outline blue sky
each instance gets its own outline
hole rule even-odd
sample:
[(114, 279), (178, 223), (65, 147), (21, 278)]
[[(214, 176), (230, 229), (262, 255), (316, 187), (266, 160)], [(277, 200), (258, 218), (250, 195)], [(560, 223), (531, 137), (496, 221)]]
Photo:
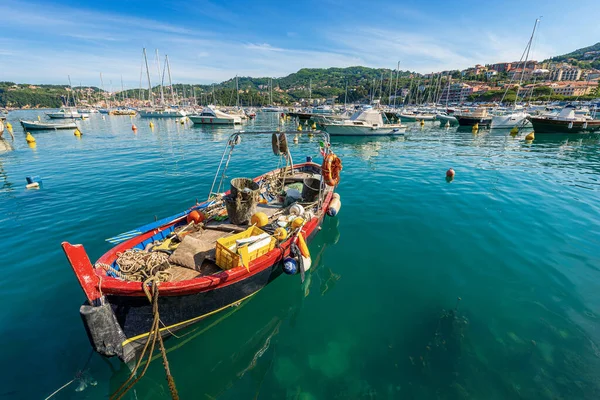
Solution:
[(411, 1), (322, 0), (318, 1), (165, 1), (65, 0), (60, 2), (17, 0), (0, 0), (0, 80), (35, 83), (67, 83), (67, 74), (75, 84), (100, 85), (99, 72), (103, 73), (105, 85), (118, 89), (122, 75), (127, 87), (138, 87), (143, 47), (148, 48), (154, 81), (158, 81), (153, 51), (157, 47), (161, 56), (169, 55), (174, 82), (201, 83), (219, 82), (234, 76), (284, 76), (303, 67), (321, 67), (358, 65), (393, 68), (401, 60), (401, 68), (425, 73), (451, 69), (462, 69), (477, 63), (484, 64), (519, 59), (537, 17), (543, 16), (533, 48), (533, 58), (538, 59), (571, 51), (600, 41), (600, 2), (590, 0), (452, 1), (435, 0)]

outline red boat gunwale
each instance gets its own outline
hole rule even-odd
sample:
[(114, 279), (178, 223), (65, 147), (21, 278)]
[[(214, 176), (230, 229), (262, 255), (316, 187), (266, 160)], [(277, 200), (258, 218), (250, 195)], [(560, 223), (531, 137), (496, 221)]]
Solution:
[[(107, 275), (105, 269), (93, 267), (83, 246), (79, 244), (73, 245), (67, 242), (63, 242), (62, 247), (88, 300), (92, 305), (100, 299), (103, 294), (125, 296), (145, 296), (141, 282), (124, 281)], [(187, 280), (172, 282), (160, 282), (160, 296), (180, 296), (198, 293), (229, 285), (243, 280), (272, 266), (290, 253), (290, 247), (294, 236), (290, 238), (266, 254), (249, 264), (249, 271), (242, 266), (223, 271), (209, 276), (202, 276)], [(99, 258), (97, 262), (111, 265), (117, 257), (117, 253), (125, 251), (163, 231), (179, 223), (187, 217), (184, 215), (164, 225), (135, 237), (117, 245)], [(325, 215), (334, 192), (330, 191), (326, 196), (322, 204), (320, 216), (315, 216), (303, 226), (301, 232), (305, 238), (310, 237), (321, 222)], [(294, 169), (312, 165), (319, 166), (314, 163), (303, 163), (294, 165)], [(279, 171), (275, 170), (253, 179), (257, 182), (268, 175)]]

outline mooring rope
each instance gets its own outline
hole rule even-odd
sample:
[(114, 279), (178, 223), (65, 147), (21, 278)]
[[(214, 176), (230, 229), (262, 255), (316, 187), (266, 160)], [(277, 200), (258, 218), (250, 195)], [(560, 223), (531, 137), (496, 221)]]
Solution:
[[(166, 373), (166, 377), (171, 394), (172, 400), (179, 400), (178, 394), (173, 377), (172, 377), (160, 329), (160, 318), (158, 306), (159, 290), (159, 281), (157, 277), (149, 277), (143, 284), (144, 293), (152, 305), (154, 318), (145, 344), (136, 364), (129, 377), (110, 397), (111, 400), (120, 400), (145, 374), (152, 360), (152, 355), (157, 341), (159, 342), (159, 346), (163, 360), (163, 364)], [(142, 371), (139, 376), (135, 377), (145, 355), (148, 354), (146, 362)], [(150, 285), (152, 288), (152, 294), (150, 291)]]

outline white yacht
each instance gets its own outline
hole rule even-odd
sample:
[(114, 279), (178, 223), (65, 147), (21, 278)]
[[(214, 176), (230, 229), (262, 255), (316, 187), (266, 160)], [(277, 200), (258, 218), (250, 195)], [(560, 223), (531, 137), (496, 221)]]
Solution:
[(523, 110), (518, 108), (513, 108), (515, 109), (509, 110), (505, 113), (501, 113), (492, 117), (490, 128), (493, 129), (499, 129), (506, 128), (510, 129), (516, 127), (521, 127), (530, 124), (528, 118), (530, 115)]
[(241, 120), (240, 116), (227, 114), (217, 109), (214, 106), (210, 105), (203, 108), (202, 112), (192, 115), (188, 116), (191, 121), (195, 124), (241, 124)]
[(179, 109), (171, 108), (162, 108), (158, 108), (142, 109), (138, 110), (139, 117), (166, 118), (177, 118), (184, 117), (187, 115), (185, 111)]
[(407, 126), (399, 124), (385, 124), (381, 112), (368, 107), (357, 111), (347, 120), (342, 120), (336, 123), (324, 123), (323, 127), (331, 136), (373, 136), (396, 135), (404, 135)]
[(49, 118), (58, 119), (73, 119), (86, 118), (90, 115), (86, 113), (80, 113), (74, 108), (63, 108), (58, 111), (59, 112), (46, 113), (46, 114)]

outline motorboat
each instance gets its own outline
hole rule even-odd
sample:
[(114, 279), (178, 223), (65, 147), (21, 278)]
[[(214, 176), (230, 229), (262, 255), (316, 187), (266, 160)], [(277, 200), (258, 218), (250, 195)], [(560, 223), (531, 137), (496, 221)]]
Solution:
[(455, 116), (451, 115), (450, 115), (446, 112), (439, 112), (435, 114), (435, 119), (441, 121), (442, 123), (446, 123), (447, 122), (451, 124), (458, 124), (458, 121)]
[(49, 118), (56, 119), (75, 119), (86, 118), (90, 115), (86, 113), (80, 113), (74, 108), (63, 108), (56, 112), (46, 113), (46, 114)]
[(328, 133), (333, 136), (373, 136), (396, 135), (403, 135), (406, 130), (406, 126), (401, 124), (385, 124), (381, 112), (370, 107), (366, 107), (355, 112), (349, 119), (326, 123), (321, 124)]
[(558, 114), (554, 113), (536, 116), (528, 116), (536, 133), (559, 133), (563, 134), (576, 133), (587, 133), (600, 131), (600, 120), (595, 119), (589, 115), (583, 115), (576, 113), (576, 108), (571, 105), (566, 105)]
[(436, 115), (431, 113), (425, 113), (417, 111), (413, 112), (414, 111), (403, 111), (398, 114), (401, 120), (402, 121), (407, 122), (428, 121), (432, 121), (436, 119)]
[(78, 128), (77, 124), (73, 121), (58, 123), (39, 121), (34, 121), (20, 120), (21, 124), (25, 130), (47, 130), (70, 129), (74, 129)]
[(491, 122), (490, 126), (492, 129), (511, 128), (524, 126), (530, 123), (527, 119), (530, 115), (522, 110), (514, 110), (498, 115), (494, 115)]
[(139, 109), (138, 113), (140, 117), (151, 118), (177, 118), (184, 117), (188, 114), (183, 110), (172, 108), (152, 108), (150, 109)]
[(473, 126), (476, 124), (479, 126), (490, 126), (492, 118), (488, 113), (487, 108), (483, 107), (479, 107), (474, 109), (464, 109), (460, 112), (456, 112), (454, 115), (458, 122), (459, 126)]
[(213, 125), (218, 124), (241, 124), (242, 120), (241, 120), (240, 116), (232, 115), (228, 114), (217, 109), (215, 106), (210, 105), (203, 108), (202, 112), (188, 116), (191, 121), (195, 124), (209, 124)]

